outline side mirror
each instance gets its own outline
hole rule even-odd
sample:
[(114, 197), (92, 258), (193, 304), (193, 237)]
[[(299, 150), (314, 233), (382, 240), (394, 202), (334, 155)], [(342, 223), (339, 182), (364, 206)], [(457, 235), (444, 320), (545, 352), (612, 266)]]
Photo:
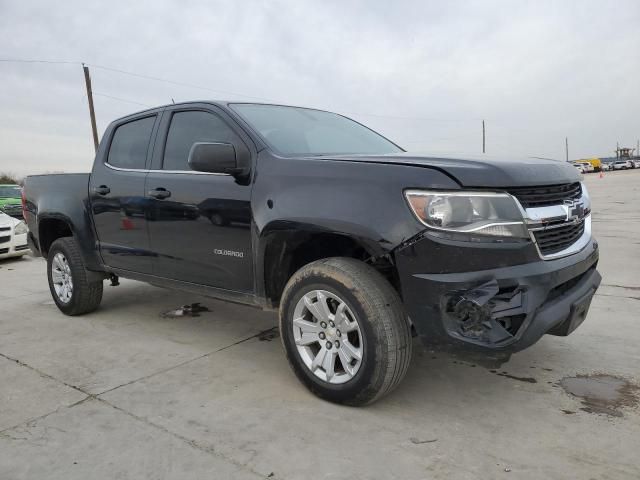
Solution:
[(196, 142), (191, 148), (188, 159), (188, 163), (191, 169), (195, 171), (214, 173), (220, 173), (232, 175), (236, 175), (242, 173), (242, 169), (238, 167), (236, 152), (234, 146), (229, 143)]

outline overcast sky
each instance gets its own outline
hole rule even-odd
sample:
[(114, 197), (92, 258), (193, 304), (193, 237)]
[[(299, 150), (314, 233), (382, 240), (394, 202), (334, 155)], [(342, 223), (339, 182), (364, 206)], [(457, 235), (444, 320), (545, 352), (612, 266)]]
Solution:
[[(487, 153), (564, 158), (564, 138), (569, 137), (570, 158), (613, 155), (617, 143), (634, 147), (640, 135), (640, 9), (639, 1), (411, 1), (174, 1), (0, 1), (0, 59), (14, 59), (83, 62), (90, 64), (100, 136), (111, 120), (149, 106), (194, 99), (256, 99), (323, 108), (350, 115), (376, 129), (409, 150), (418, 152), (481, 153), (481, 121), (487, 120)], [(50, 171), (89, 171), (93, 158), (93, 147), (81, 65), (0, 62), (0, 169), (21, 175)], [(98, 66), (205, 87), (196, 88), (121, 74)]]

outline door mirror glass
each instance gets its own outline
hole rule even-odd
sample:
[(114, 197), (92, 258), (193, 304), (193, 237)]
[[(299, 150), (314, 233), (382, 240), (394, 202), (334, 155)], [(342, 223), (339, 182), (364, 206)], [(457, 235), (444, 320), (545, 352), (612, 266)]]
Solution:
[(238, 168), (236, 152), (234, 146), (229, 143), (223, 143), (197, 142), (193, 144), (189, 154), (188, 163), (190, 168), (195, 171), (214, 173), (220, 173), (234, 175), (241, 173), (242, 169)]

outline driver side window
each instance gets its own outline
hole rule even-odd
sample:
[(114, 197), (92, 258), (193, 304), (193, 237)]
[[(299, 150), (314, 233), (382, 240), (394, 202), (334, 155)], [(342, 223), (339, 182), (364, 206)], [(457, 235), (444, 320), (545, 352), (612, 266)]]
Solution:
[(166, 140), (162, 170), (191, 170), (188, 164), (188, 155), (194, 143), (199, 142), (212, 142), (231, 143), (237, 148), (242, 148), (242, 142), (232, 129), (219, 117), (213, 113), (202, 111), (182, 111), (173, 114)]

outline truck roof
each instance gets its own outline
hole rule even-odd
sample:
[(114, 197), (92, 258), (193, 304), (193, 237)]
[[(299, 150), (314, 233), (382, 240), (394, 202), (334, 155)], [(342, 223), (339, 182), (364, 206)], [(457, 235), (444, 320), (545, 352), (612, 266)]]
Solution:
[(117, 121), (133, 116), (137, 116), (143, 113), (150, 112), (154, 112), (169, 107), (185, 105), (185, 106), (199, 104), (210, 104), (222, 107), (226, 107), (230, 104), (245, 104), (260, 105), (279, 106), (297, 108), (302, 108), (312, 110), (323, 111), (332, 113), (336, 113), (329, 110), (325, 110), (318, 108), (296, 105), (292, 105), (270, 102), (249, 101), (243, 100), (193, 100), (188, 101), (165, 104), (134, 112), (114, 120)]

